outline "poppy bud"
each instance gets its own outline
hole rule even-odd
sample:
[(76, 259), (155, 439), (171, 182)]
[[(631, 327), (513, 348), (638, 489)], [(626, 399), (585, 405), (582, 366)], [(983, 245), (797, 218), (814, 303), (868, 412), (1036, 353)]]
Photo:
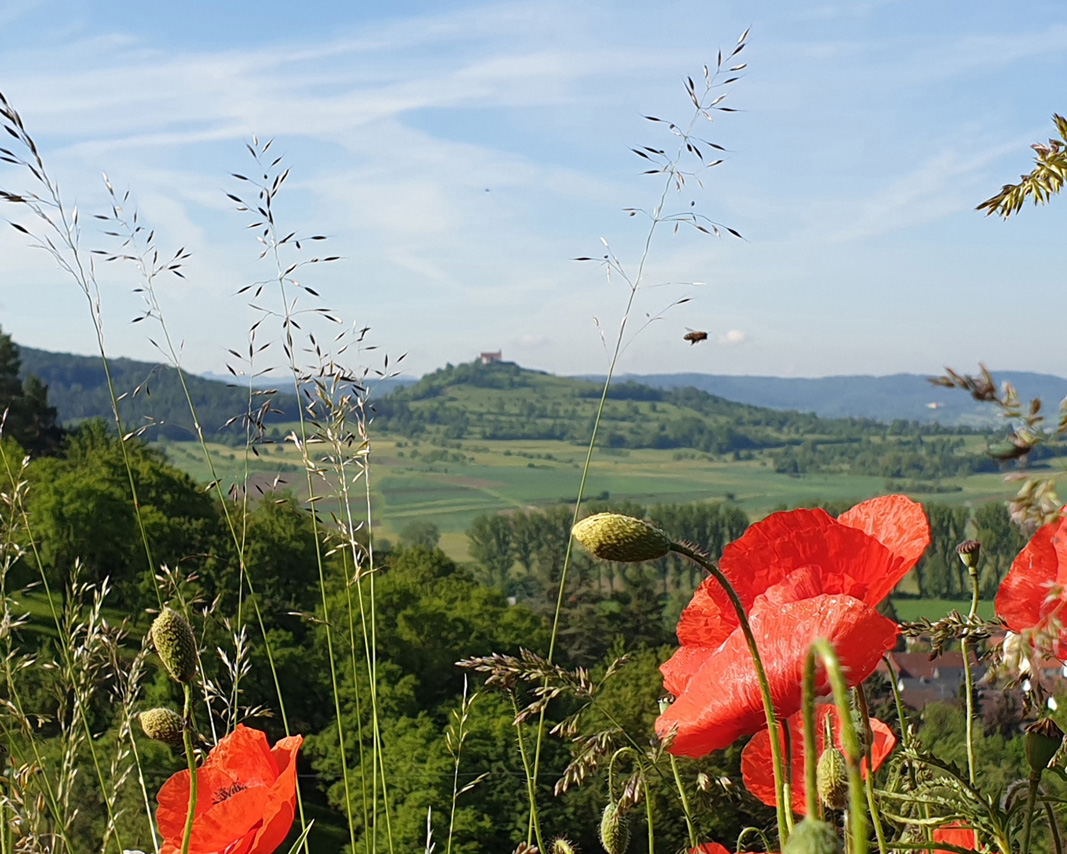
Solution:
[(599, 559), (626, 562), (638, 562), (658, 559), (668, 554), (672, 541), (661, 531), (646, 522), (627, 516), (611, 513), (599, 513), (580, 521), (572, 528), (572, 536)]
[(163, 743), (173, 748), (181, 748), (184, 744), (184, 724), (182, 719), (178, 714), (167, 708), (157, 708), (139, 713), (139, 717), (142, 729), (149, 738)]
[(1053, 759), (1062, 744), (1064, 734), (1056, 724), (1049, 718), (1044, 718), (1026, 727), (1024, 744), (1026, 756), (1033, 774), (1040, 775)]
[(608, 802), (603, 813), (600, 826), (600, 841), (607, 854), (625, 854), (630, 840), (630, 831), (628, 822), (625, 816), (620, 813), (617, 802)]
[(195, 674), (197, 662), (196, 653), (196, 643), (191, 626), (185, 616), (166, 606), (151, 624), (150, 635), (154, 647), (160, 659), (173, 679), (181, 683), (189, 683)]
[(554, 839), (552, 846), (552, 854), (576, 854), (576, 850), (572, 842), (562, 837)]
[(841, 810), (847, 805), (849, 792), (846, 760), (844, 754), (835, 747), (829, 747), (823, 752), (818, 761), (816, 769), (817, 791), (822, 804), (830, 809)]
[(960, 543), (956, 549), (958, 555), (966, 567), (971, 570), (976, 569), (980, 558), (981, 546), (980, 542), (972, 539)]
[(794, 828), (782, 850), (782, 854), (843, 854), (843, 845), (832, 826), (827, 822), (815, 819), (807, 818), (796, 824)]

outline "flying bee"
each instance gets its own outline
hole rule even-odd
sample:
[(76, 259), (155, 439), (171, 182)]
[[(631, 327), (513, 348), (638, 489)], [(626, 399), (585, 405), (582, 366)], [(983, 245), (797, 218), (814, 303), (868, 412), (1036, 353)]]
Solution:
[(708, 333), (705, 331), (690, 330), (683, 336), (683, 340), (689, 341), (691, 345), (695, 345), (697, 342), (708, 340)]

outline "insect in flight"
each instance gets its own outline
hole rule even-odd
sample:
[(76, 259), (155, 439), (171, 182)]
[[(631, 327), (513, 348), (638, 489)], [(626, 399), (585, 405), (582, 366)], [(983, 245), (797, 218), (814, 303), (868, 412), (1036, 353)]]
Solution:
[(708, 337), (708, 333), (704, 331), (689, 330), (683, 337), (683, 340), (689, 341), (691, 345), (693, 345), (701, 341), (705, 341)]

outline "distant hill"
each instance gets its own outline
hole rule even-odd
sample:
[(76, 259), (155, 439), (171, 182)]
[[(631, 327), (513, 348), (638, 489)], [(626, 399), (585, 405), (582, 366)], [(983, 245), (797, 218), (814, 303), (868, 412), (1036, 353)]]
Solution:
[[(181, 440), (195, 437), (185, 396), (177, 369), (124, 358), (115, 358), (108, 361), (117, 395), (122, 396), (120, 410), (126, 427), (131, 430), (151, 424), (145, 439), (167, 438)], [(105, 373), (100, 358), (50, 352), (19, 346), (23, 375), (34, 374), (48, 386), (50, 403), (56, 407), (59, 420), (68, 425), (88, 418), (101, 417), (111, 421), (112, 413)], [(204, 431), (209, 438), (243, 442), (246, 433), (239, 417), (249, 409), (249, 391), (183, 372)], [(292, 394), (271, 395), (271, 406), (279, 411), (265, 415), (264, 420), (269, 423), (295, 419), (295, 399)], [(258, 396), (253, 405), (259, 407), (267, 398)], [(236, 415), (239, 420), (228, 428), (223, 426)]]
[[(417, 383), (419, 378), (404, 375), (394, 377), (378, 378), (371, 378), (367, 380), (368, 389), (374, 398), (388, 394), (397, 389), (406, 387)], [(261, 376), (253, 379), (253, 385), (257, 388), (292, 388), (292, 379), (275, 376)], [(228, 383), (237, 382), (232, 375), (206, 372), (200, 375), (205, 379), (217, 382)]]
[[(619, 379), (665, 389), (690, 387), (741, 403), (778, 409), (812, 413), (829, 418), (849, 417), (868, 418), (887, 423), (900, 419), (930, 423), (984, 427), (1003, 423), (989, 406), (976, 402), (965, 392), (931, 386), (925, 375), (899, 374), (878, 377), (861, 375), (814, 378), (791, 378), (680, 373), (676, 374), (624, 375)], [(1012, 371), (993, 372), (994, 380), (1011, 382), (1024, 400), (1040, 396), (1048, 409), (1054, 410), (1067, 394), (1067, 379), (1049, 374)], [(584, 376), (580, 378), (603, 381), (603, 377)]]
[[(788, 411), (733, 401), (692, 387), (656, 388), (628, 380), (613, 386), (606, 403), (598, 439), (603, 449), (675, 449), (682, 455), (698, 453), (736, 459), (757, 459), (777, 472), (799, 475), (820, 471), (872, 475), (915, 484), (997, 469), (997, 465), (980, 453), (985, 442), (969, 427), (898, 420), (891, 425), (864, 418), (826, 418), (807, 412)], [(503, 362), (482, 365), (476, 362), (443, 368), (376, 402), (375, 429), (448, 447), (481, 440), (588, 442), (601, 394), (601, 384), (587, 380), (554, 376)]]

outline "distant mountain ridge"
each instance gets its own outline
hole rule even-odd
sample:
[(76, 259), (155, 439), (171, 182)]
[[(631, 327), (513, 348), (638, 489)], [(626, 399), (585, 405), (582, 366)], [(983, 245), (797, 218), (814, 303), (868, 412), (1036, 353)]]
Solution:
[[(929, 423), (980, 427), (1003, 423), (991, 406), (974, 401), (966, 392), (930, 385), (927, 375), (901, 373), (886, 376), (846, 375), (817, 378), (795, 378), (679, 373), (675, 374), (624, 374), (617, 379), (664, 389), (691, 387), (736, 402), (775, 409), (811, 412), (826, 418), (853, 417), (889, 422), (899, 419)], [(1067, 394), (1067, 378), (1043, 373), (993, 370), (992, 375), (998, 383), (1011, 382), (1024, 402), (1034, 397), (1041, 397), (1047, 411), (1054, 411)], [(586, 375), (580, 378), (603, 381), (603, 376)]]
[[(795, 378), (679, 373), (675, 374), (627, 374), (617, 377), (617, 384), (631, 383), (661, 390), (692, 388), (736, 404), (814, 414), (822, 418), (863, 418), (888, 423), (898, 420), (980, 427), (999, 424), (995, 410), (974, 400), (964, 392), (932, 386), (923, 375), (901, 373), (885, 376), (850, 375), (815, 378)], [(99, 357), (57, 353), (20, 346), (23, 376), (33, 373), (49, 386), (51, 400), (64, 424), (92, 417), (111, 417), (109, 397)], [(145, 415), (152, 414), (160, 423), (149, 437), (190, 438), (189, 416), (176, 369), (124, 358), (110, 360), (118, 393), (128, 395), (121, 408), (132, 429), (146, 422)], [(237, 378), (212, 375), (205, 377), (184, 373), (208, 435), (218, 435), (227, 420), (248, 410), (248, 391)], [(1051, 412), (1067, 394), (1067, 378), (1035, 372), (993, 371), (995, 380), (1014, 384), (1024, 401), (1037, 395)], [(398, 389), (412, 389), (420, 382), (406, 376), (372, 382), (374, 400), (389, 400)], [(292, 418), (296, 403), (285, 384), (276, 381), (280, 392), (273, 398), (281, 412), (271, 420)], [(560, 380), (603, 382), (603, 376), (587, 375)], [(132, 392), (148, 380), (147, 390), (135, 399)], [(234, 440), (245, 431), (230, 427)]]

